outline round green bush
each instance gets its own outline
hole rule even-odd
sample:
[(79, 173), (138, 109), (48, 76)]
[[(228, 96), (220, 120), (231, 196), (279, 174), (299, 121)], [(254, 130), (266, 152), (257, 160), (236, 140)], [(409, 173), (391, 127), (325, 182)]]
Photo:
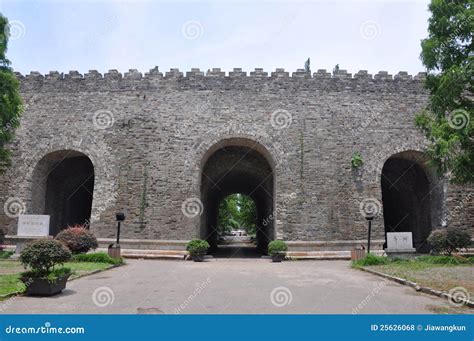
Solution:
[(51, 273), (51, 269), (56, 265), (62, 264), (70, 260), (72, 255), (70, 250), (62, 243), (56, 240), (48, 239), (36, 240), (26, 246), (20, 254), (20, 262), (26, 267), (30, 267), (32, 270), (40, 275), (47, 275)]
[(447, 242), (448, 246), (447, 251), (450, 255), (452, 252), (456, 252), (460, 249), (463, 249), (469, 247), (471, 243), (471, 235), (466, 231), (458, 229), (451, 228), (447, 228)]
[(459, 229), (449, 228), (447, 229), (438, 229), (433, 231), (430, 235), (427, 240), (431, 248), (433, 253), (447, 253), (449, 256), (452, 252), (456, 252), (460, 249), (469, 247), (471, 241), (471, 237), (469, 233)]
[(276, 254), (282, 253), (286, 253), (287, 249), (288, 251), (288, 247), (287, 245), (284, 241), (280, 240), (273, 240), (275, 241), (271, 241), (268, 245), (268, 253), (272, 256)]
[(427, 241), (430, 246), (433, 253), (441, 253), (445, 249), (447, 241), (447, 233), (446, 229), (439, 229), (432, 231), (428, 238), (427, 237)]
[(186, 248), (191, 254), (196, 253), (200, 253), (207, 252), (210, 246), (208, 242), (204, 240), (199, 239), (196, 239), (189, 241)]
[(91, 249), (95, 249), (99, 246), (96, 237), (88, 229), (81, 225), (76, 225), (59, 232), (55, 239), (65, 244), (74, 254), (81, 253), (86, 253)]

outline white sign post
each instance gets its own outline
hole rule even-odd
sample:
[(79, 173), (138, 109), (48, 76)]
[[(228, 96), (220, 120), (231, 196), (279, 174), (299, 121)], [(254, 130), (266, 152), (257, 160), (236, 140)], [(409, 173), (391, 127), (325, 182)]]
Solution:
[(49, 235), (49, 231), (50, 217), (49, 215), (19, 215), (17, 235), (19, 236), (40, 237), (44, 237)]
[(35, 239), (49, 238), (50, 216), (48, 215), (20, 215), (18, 219), (18, 225), (16, 241), (16, 254), (20, 253), (26, 245), (28, 243)]
[(384, 251), (390, 256), (401, 257), (408, 256), (415, 253), (416, 249), (413, 246), (412, 232), (387, 232), (387, 247)]

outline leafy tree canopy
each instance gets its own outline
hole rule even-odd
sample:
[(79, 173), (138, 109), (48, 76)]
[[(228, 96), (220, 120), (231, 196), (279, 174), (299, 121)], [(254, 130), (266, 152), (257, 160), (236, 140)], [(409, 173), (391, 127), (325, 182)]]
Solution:
[(22, 101), (19, 92), (19, 83), (14, 74), (10, 66), (10, 62), (6, 57), (9, 34), (9, 27), (7, 18), (0, 14), (0, 170), (2, 173), (10, 163), (10, 151), (6, 145), (13, 140), (15, 129), (19, 127), (22, 108)]
[(256, 209), (255, 202), (249, 197), (245, 195), (237, 193), (238, 194), (233, 194), (226, 197), (219, 203), (218, 224), (218, 230), (222, 233), (226, 233), (232, 230), (243, 229), (250, 235), (254, 235), (256, 232)]
[(473, 47), (474, 13), (472, 0), (432, 0), (429, 6), (432, 15), (429, 20), (428, 37), (421, 42), (422, 51), (421, 59), (428, 71), (426, 86), (430, 93), (429, 105), (415, 119), (416, 125), (424, 131), (430, 142), (427, 152), (439, 173), (448, 175), (453, 183), (474, 183), (474, 116), (473, 97), (474, 61)]

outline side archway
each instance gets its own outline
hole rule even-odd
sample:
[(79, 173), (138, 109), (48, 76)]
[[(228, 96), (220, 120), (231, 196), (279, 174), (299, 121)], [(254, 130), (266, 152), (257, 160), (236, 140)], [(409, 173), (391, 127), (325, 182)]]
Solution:
[(428, 160), (421, 152), (413, 151), (407, 151), (395, 154), (388, 158), (384, 164), (382, 170), (381, 182), (385, 235), (389, 232), (412, 232), (413, 240), (413, 246), (419, 253), (425, 253), (429, 251), (429, 247), (426, 241), (434, 226), (437, 222), (433, 210), (436, 209), (436, 204), (440, 202), (439, 191), (436, 190), (437, 182), (435, 173), (427, 165)]
[(257, 250), (265, 253), (269, 241), (274, 240), (274, 187), (273, 160), (267, 150), (260, 143), (244, 138), (230, 138), (219, 142), (210, 148), (204, 156), (201, 166), (201, 198), (203, 205), (203, 212), (200, 223), (200, 236), (211, 244), (211, 252), (217, 249), (218, 236), (217, 231), (219, 203), (228, 195), (238, 193), (249, 196), (255, 203), (257, 212), (256, 235)]
[(50, 215), (50, 235), (55, 235), (68, 226), (75, 224), (89, 224), (91, 215), (95, 176), (94, 167), (89, 157), (82, 153), (74, 150), (62, 150), (49, 153), (42, 158), (37, 164), (33, 172), (32, 191), (32, 212), (36, 214), (46, 214)]

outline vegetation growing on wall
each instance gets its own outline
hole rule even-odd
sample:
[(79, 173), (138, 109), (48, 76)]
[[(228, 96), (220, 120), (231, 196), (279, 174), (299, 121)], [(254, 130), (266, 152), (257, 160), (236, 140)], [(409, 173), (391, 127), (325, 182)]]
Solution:
[(143, 172), (143, 181), (141, 195), (140, 199), (139, 214), (139, 221), (140, 227), (144, 227), (145, 210), (148, 205), (147, 200), (147, 196), (148, 176), (148, 168), (151, 162), (147, 162), (144, 167)]
[(351, 160), (351, 164), (352, 168), (356, 169), (360, 168), (363, 164), (363, 160), (361, 155), (360, 152), (354, 152), (352, 155)]

